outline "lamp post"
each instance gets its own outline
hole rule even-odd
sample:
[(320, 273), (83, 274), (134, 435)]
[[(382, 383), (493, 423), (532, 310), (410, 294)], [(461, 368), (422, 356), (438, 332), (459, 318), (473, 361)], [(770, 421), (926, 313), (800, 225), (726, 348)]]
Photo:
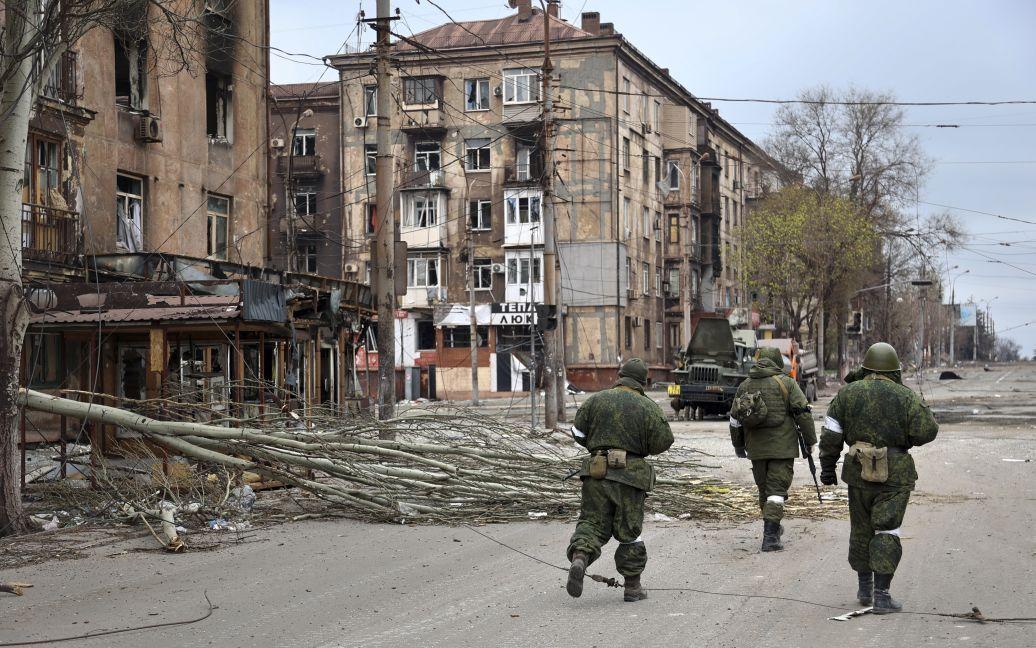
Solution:
[(955, 327), (957, 319), (957, 314), (955, 300), (955, 282), (962, 276), (969, 273), (970, 269), (957, 274), (951, 281), (950, 322), (949, 349), (949, 363), (951, 367), (955, 365)]
[(918, 371), (923, 370), (925, 353), (925, 327), (927, 291), (925, 289), (933, 284), (933, 280), (922, 277), (909, 282), (920, 289), (921, 302), (919, 336), (918, 343)]
[[(979, 303), (982, 303), (986, 305), (985, 317), (987, 321), (987, 328), (991, 319), (991, 303), (1000, 297), (999, 296), (995, 296), (990, 299), (984, 300), (979, 300)], [(976, 315), (976, 323), (974, 337), (974, 347), (975, 345), (974, 356), (977, 361), (978, 337), (978, 325), (977, 312)], [(992, 359), (992, 353), (990, 353), (990, 357), (986, 359)]]

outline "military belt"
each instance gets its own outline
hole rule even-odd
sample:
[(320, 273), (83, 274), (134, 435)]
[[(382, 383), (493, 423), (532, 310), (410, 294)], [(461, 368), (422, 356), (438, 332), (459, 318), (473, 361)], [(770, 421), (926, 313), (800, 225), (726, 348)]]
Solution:
[(904, 447), (894, 446), (887, 446), (886, 449), (888, 455), (908, 454), (908, 448)]
[[(590, 451), (591, 456), (606, 456), (607, 454), (613, 448), (604, 448)], [(626, 455), (628, 459), (642, 459), (646, 458), (646, 456), (627, 451)], [(622, 448), (617, 448), (618, 450), (622, 450)]]

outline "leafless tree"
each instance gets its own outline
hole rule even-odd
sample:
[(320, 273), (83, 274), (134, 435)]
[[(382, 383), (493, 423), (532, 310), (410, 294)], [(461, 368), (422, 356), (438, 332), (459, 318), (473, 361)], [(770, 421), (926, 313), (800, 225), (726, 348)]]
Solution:
[(149, 39), (148, 65), (160, 75), (194, 68), (199, 61), (206, 27), (206, 2), (197, 0), (0, 0), (0, 187), (0, 365), (0, 536), (26, 529), (21, 513), (19, 464), (17, 460), (18, 416), (16, 401), (23, 341), (29, 319), (22, 282), (21, 221), (23, 173), (29, 125), (43, 87), (64, 54), (92, 29), (106, 29), (128, 37)]

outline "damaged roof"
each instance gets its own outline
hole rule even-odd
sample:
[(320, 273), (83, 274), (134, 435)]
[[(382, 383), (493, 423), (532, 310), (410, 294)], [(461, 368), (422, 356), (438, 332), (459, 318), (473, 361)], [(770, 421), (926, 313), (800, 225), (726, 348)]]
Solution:
[[(542, 10), (533, 8), (533, 17), (523, 21), (519, 19), (519, 14), (514, 14), (498, 19), (448, 23), (417, 33), (410, 39), (428, 48), (443, 49), (478, 47), (489, 45), (512, 45), (530, 43), (541, 43), (543, 39)], [(550, 17), (550, 41), (570, 40), (593, 37), (593, 35), (556, 17)], [(412, 44), (401, 40), (394, 46), (397, 51), (411, 51), (420, 49)]]
[(31, 325), (50, 324), (96, 324), (99, 320), (105, 324), (113, 324), (137, 322), (199, 320), (206, 321), (235, 319), (240, 317), (241, 312), (237, 304), (130, 308), (118, 308), (106, 310), (62, 311), (50, 311), (33, 314), (30, 321)]

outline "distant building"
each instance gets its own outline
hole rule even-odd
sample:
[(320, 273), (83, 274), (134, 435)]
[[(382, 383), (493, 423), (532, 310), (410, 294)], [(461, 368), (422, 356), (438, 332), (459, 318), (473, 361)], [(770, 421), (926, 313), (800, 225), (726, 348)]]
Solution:
[[(756, 146), (592, 12), (586, 12), (579, 27), (549, 15), (556, 118), (556, 231), (563, 301), (562, 330), (568, 379), (581, 387), (598, 388), (612, 383), (620, 361), (636, 355), (648, 361), (654, 379), (666, 379), (675, 353), (689, 338), (692, 321), (705, 312), (731, 313), (747, 305), (740, 264), (737, 228), (743, 221), (746, 203), (759, 192), (767, 159)], [(407, 293), (401, 300), (397, 361), (409, 371), (434, 368), (439, 397), (465, 397), (470, 391), (468, 290), (475, 290), (482, 345), (480, 387), (496, 393), (529, 389), (529, 320), (513, 315), (542, 300), (543, 231), (541, 227), (543, 157), (540, 71), (544, 15), (527, 0), (518, 0), (515, 14), (499, 19), (442, 24), (395, 45), (391, 120), (395, 172), (392, 202), (400, 238), (407, 243)], [(371, 237), (377, 225), (373, 174), (375, 94), (370, 52), (330, 56), (342, 79), (342, 204), (352, 225), (347, 239), (359, 242)], [(347, 262), (370, 267), (366, 246), (352, 246)], [(474, 257), (468, 258), (468, 237), (474, 237)]]

